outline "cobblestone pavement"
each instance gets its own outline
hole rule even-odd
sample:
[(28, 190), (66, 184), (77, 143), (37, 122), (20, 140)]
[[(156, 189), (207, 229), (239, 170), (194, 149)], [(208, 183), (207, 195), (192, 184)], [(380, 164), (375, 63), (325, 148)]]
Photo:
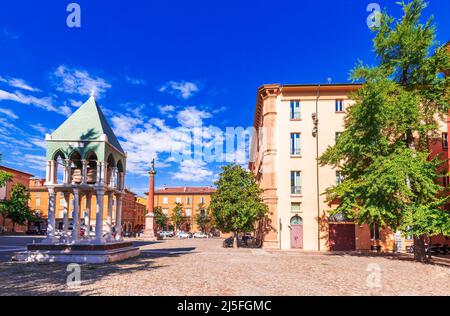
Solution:
[(99, 266), (93, 265), (82, 265), (81, 270), (82, 285), (77, 289), (69, 289), (66, 285), (67, 276), (66, 265), (58, 264), (28, 264), (5, 262), (0, 262), (0, 295), (193, 295), (197, 296), (210, 295), (230, 296), (235, 295), (263, 296), (268, 295), (450, 295), (450, 268), (439, 265), (427, 265), (386, 257), (355, 255), (308, 253), (301, 252), (240, 249), (221, 249), (221, 240), (192, 240), (174, 241), (170, 240), (156, 243), (136, 242), (141, 248), (142, 252), (140, 257), (123, 262)]

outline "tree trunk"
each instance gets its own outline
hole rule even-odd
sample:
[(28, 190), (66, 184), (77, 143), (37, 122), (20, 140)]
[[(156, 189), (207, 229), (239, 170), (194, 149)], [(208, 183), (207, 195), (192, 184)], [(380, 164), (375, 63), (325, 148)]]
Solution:
[(414, 239), (414, 257), (415, 261), (424, 263), (429, 262), (429, 258), (427, 256), (425, 246), (425, 236), (421, 235), (422, 236), (415, 236)]
[(13, 221), (13, 225), (12, 232), (15, 233), (16, 232), (15, 227), (16, 223), (14, 222)]
[(238, 241), (238, 234), (237, 232), (233, 232), (234, 236), (233, 243), (234, 244), (233, 247), (235, 248), (239, 248)]

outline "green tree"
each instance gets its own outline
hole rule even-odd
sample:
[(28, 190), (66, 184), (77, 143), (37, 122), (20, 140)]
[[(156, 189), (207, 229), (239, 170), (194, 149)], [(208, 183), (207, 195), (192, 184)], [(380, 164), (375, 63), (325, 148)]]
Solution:
[(180, 203), (176, 203), (176, 205), (173, 210), (171, 217), (171, 220), (174, 225), (175, 229), (175, 234), (176, 234), (179, 228), (183, 223), (184, 220), (183, 215), (183, 205)]
[(261, 195), (262, 191), (255, 181), (252, 173), (243, 169), (241, 166), (234, 164), (223, 167), (218, 181), (216, 182), (217, 190), (212, 196), (210, 207), (215, 225), (223, 232), (234, 232), (235, 247), (237, 247), (237, 239), (238, 233), (248, 232), (254, 230), (254, 226), (256, 222), (264, 217), (268, 212), (268, 208), (262, 201)]
[(164, 228), (166, 225), (168, 221), (168, 217), (167, 215), (163, 213), (162, 209), (159, 205), (158, 207), (155, 207), (154, 210), (155, 222), (158, 228), (159, 229), (164, 230)]
[(344, 182), (327, 190), (328, 201), (339, 201), (338, 208), (332, 213), (341, 213), (359, 223), (376, 224), (396, 230), (407, 231), (415, 236), (415, 260), (428, 261), (425, 251), (425, 239), (431, 236), (450, 232), (450, 215), (442, 209), (447, 202), (445, 190), (438, 182), (440, 175), (435, 171), (442, 170), (443, 161), (430, 155), (430, 149), (439, 132), (439, 122), (449, 111), (449, 80), (440, 73), (445, 69), (450, 69), (450, 58), (443, 47), (435, 44), (435, 29), (432, 18), (422, 25), (419, 20), (426, 5), (423, 0), (414, 0), (409, 3), (400, 2), (404, 15), (399, 21), (383, 13), (381, 19), (381, 25), (375, 29), (374, 50), (380, 62), (376, 67), (370, 67), (360, 64), (352, 72), (352, 79), (365, 83), (353, 97), (356, 103), (349, 109), (346, 119), (346, 129), (334, 146), (329, 148), (320, 158), (321, 165), (331, 165), (342, 171)]
[(13, 232), (15, 232), (15, 224), (23, 225), (28, 221), (33, 220), (34, 216), (28, 206), (29, 194), (28, 190), (26, 188), (23, 184), (18, 183), (12, 187), (10, 199), (7, 202), (8, 213), (8, 217), (10, 218), (13, 223)]
[(202, 232), (205, 232), (207, 228), (211, 221), (210, 216), (209, 216), (204, 204), (200, 202), (199, 206), (198, 211), (196, 215), (195, 220), (197, 224), (200, 228)]

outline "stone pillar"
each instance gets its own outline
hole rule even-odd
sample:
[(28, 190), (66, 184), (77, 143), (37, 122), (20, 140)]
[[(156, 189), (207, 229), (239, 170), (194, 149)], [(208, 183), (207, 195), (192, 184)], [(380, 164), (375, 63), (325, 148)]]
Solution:
[(156, 226), (154, 216), (154, 180), (156, 173), (156, 171), (152, 170), (149, 173), (149, 190), (147, 202), (147, 213), (145, 221), (145, 227), (144, 238), (147, 239), (152, 240), (156, 240), (156, 231), (155, 233)]
[(108, 200), (108, 207), (106, 223), (107, 225), (107, 238), (106, 238), (108, 242), (112, 241), (112, 221), (113, 203), (113, 199), (114, 197), (112, 192), (108, 192), (107, 194)]
[(79, 190), (74, 188), (73, 192), (74, 196), (73, 211), (73, 227), (72, 238), (75, 243), (79, 241), (80, 233), (80, 199)]
[(46, 164), (46, 183), (51, 183), (51, 164), (52, 164), (51, 160), (48, 160)]
[(57, 182), (57, 162), (55, 160), (51, 160), (53, 161), (50, 161), (50, 179), (49, 183), (52, 184), (56, 184)]
[(92, 195), (91, 193), (87, 193), (86, 196), (86, 204), (87, 216), (85, 217), (86, 231), (86, 236), (89, 240), (90, 239), (91, 223), (92, 208), (91, 205), (92, 199)]
[(66, 161), (65, 159), (64, 174), (64, 184), (71, 184), (72, 182), (72, 161), (68, 159)]
[(116, 216), (115, 230), (116, 234), (115, 238), (117, 241), (121, 241), (123, 240), (122, 237), (122, 194), (116, 194)]
[(105, 162), (103, 161), (99, 164), (101, 164), (101, 180), (100, 184), (103, 185), (108, 185), (107, 180), (107, 174), (108, 164)]
[(47, 236), (45, 242), (52, 243), (56, 242), (55, 237), (55, 224), (56, 200), (56, 196), (55, 191), (52, 187), (48, 189), (49, 193), (49, 197), (48, 214)]
[(95, 171), (97, 171), (96, 178), (96, 186), (101, 185), (102, 181), (101, 179), (102, 173), (102, 166), (100, 161), (97, 161), (97, 165), (96, 166), (97, 170)]
[(103, 237), (103, 204), (105, 191), (103, 190), (97, 190), (96, 193), (97, 204), (96, 215), (96, 228), (95, 235), (96, 233), (95, 242), (98, 243), (104, 243), (105, 241)]
[(89, 161), (85, 160), (82, 160), (82, 182), (80, 183), (85, 184), (87, 183), (87, 169)]
[(66, 192), (64, 194), (64, 209), (63, 214), (64, 212), (63, 223), (64, 235), (67, 239), (68, 236), (69, 226), (69, 209), (70, 197), (70, 193)]

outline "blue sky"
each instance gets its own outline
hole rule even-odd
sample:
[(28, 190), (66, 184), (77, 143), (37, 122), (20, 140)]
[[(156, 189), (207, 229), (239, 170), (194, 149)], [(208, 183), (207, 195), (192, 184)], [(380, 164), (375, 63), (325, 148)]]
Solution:
[[(399, 16), (400, 10), (393, 0), (293, 1), (238, 0), (220, 1), (153, 1), (145, 0), (123, 1), (77, 1), (81, 8), (81, 28), (68, 28), (66, 7), (71, 1), (30, 1), (17, 0), (0, 2), (0, 150), (3, 154), (3, 164), (30, 172), (39, 177), (44, 177), (45, 134), (53, 131), (88, 98), (90, 89), (96, 87), (99, 102), (128, 155), (127, 186), (139, 193), (143, 192), (147, 185), (146, 169), (152, 157), (157, 157), (157, 185), (210, 185), (217, 176), (221, 163), (211, 163), (192, 159), (175, 163), (170, 157), (171, 148), (186, 143), (185, 135), (201, 122), (207, 145), (214, 143), (213, 134), (228, 127), (252, 127), (257, 87), (265, 83), (325, 83), (331, 77), (333, 82), (346, 82), (350, 70), (359, 59), (372, 64), (371, 44), (372, 34), (366, 24), (368, 4), (375, 3), (388, 8), (392, 15)], [(431, 0), (425, 14), (434, 15), (438, 30), (438, 40), (443, 43), (450, 39), (450, 0)]]

